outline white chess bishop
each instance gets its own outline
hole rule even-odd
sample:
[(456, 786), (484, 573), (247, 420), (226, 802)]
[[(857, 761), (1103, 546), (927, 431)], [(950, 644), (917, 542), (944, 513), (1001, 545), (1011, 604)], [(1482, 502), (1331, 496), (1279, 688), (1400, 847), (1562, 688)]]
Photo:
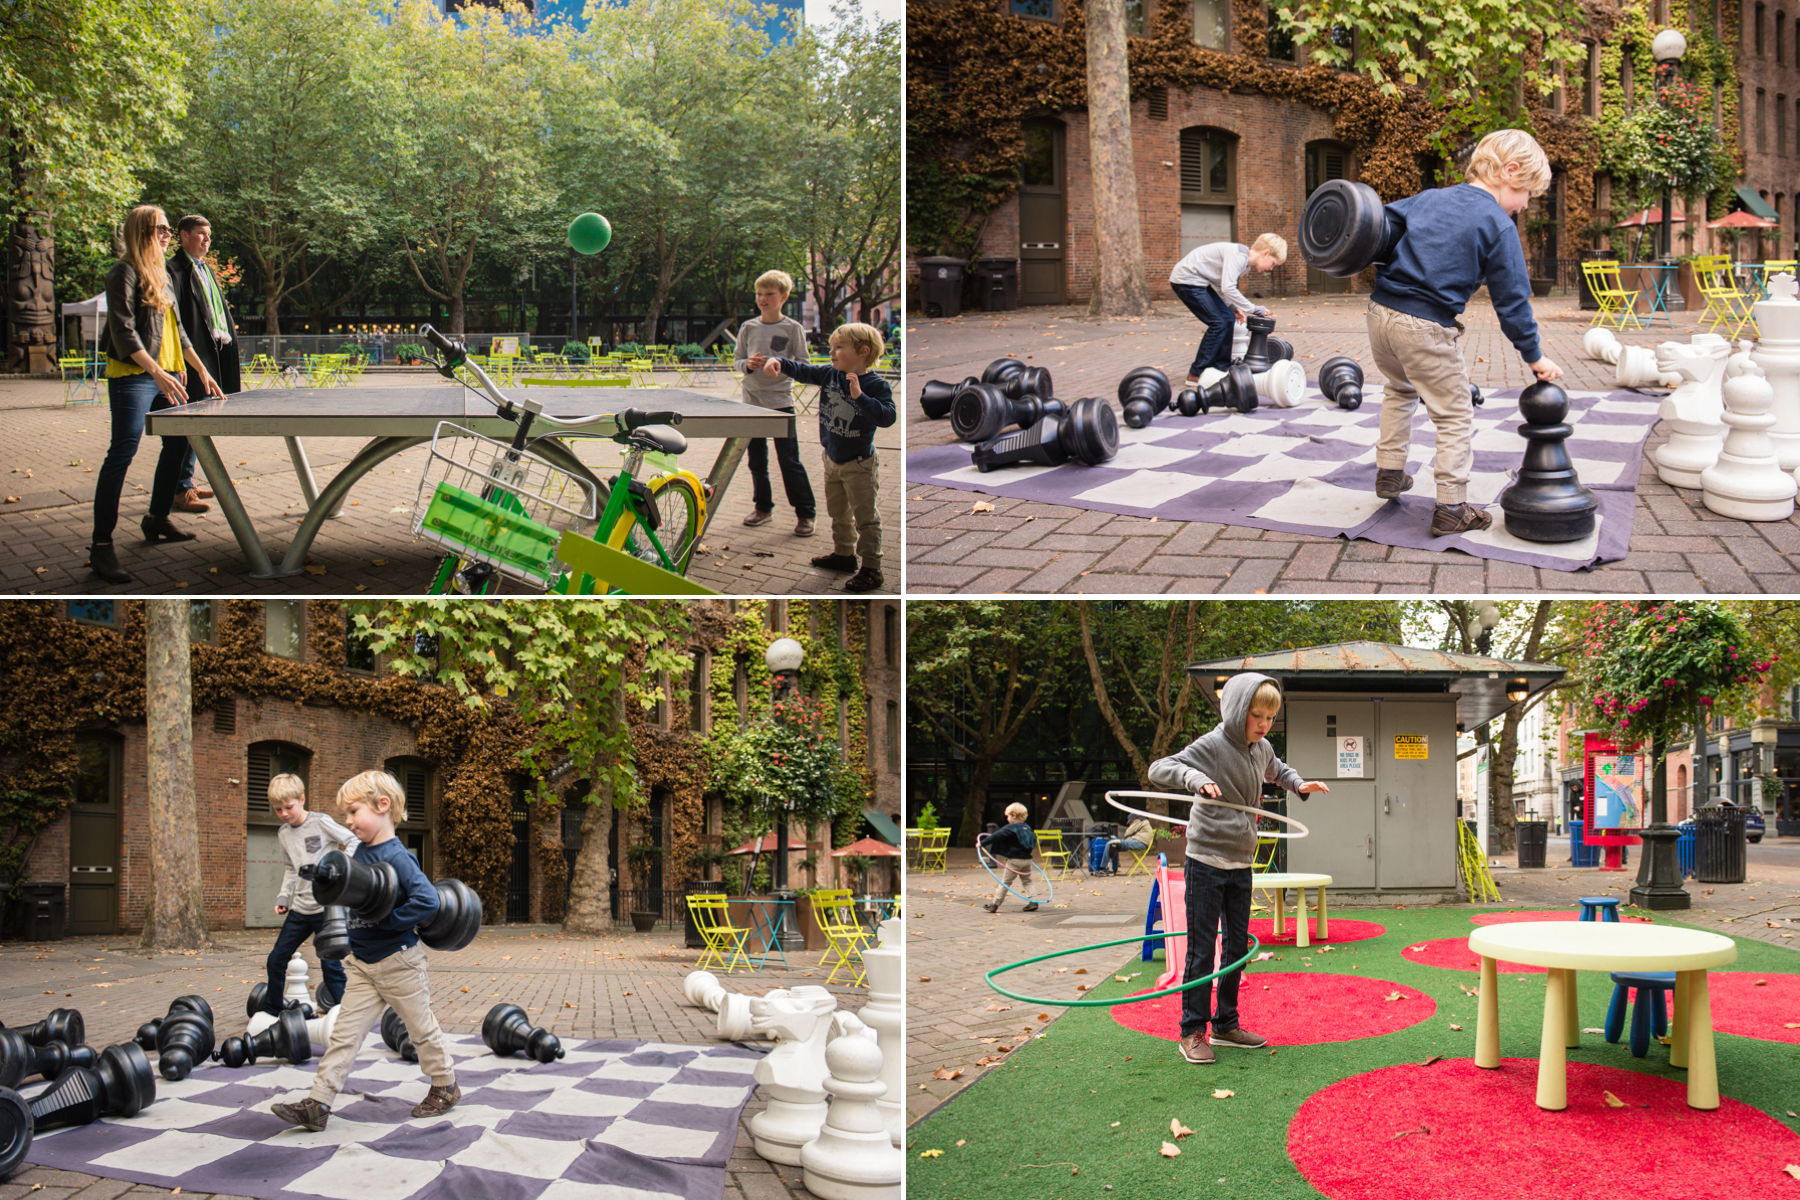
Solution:
[(1800, 284), (1792, 273), (1784, 272), (1772, 276), (1767, 283), (1769, 297), (1752, 306), (1760, 336), (1752, 359), (1763, 371), (1773, 392), (1771, 412), (1774, 422), (1768, 433), (1782, 471), (1792, 472), (1800, 468), (1800, 298)]
[(1701, 488), (1701, 473), (1716, 462), (1724, 441), (1723, 406), (1723, 369), (1731, 347), (1722, 337), (1695, 334), (1695, 344), (1664, 342), (1657, 347), (1657, 365), (1663, 372), (1681, 377), (1681, 385), (1660, 403), (1659, 417), (1671, 425), (1669, 441), (1652, 451), (1659, 478), (1676, 487)]
[(1703, 502), (1708, 509), (1723, 516), (1752, 521), (1776, 521), (1788, 519), (1795, 509), (1796, 478), (1782, 470), (1767, 431), (1776, 423), (1769, 411), (1775, 396), (1760, 367), (1751, 363), (1742, 373), (1726, 381), (1723, 389), (1726, 409), (1723, 419), (1730, 429), (1717, 462), (1702, 473)]

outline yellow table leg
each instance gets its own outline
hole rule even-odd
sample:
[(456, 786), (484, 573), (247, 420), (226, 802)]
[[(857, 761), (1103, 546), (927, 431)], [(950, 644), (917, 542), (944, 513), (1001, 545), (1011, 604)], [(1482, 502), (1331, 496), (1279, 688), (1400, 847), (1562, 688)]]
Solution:
[(1319, 885), (1317, 892), (1317, 937), (1323, 942), (1328, 939), (1327, 911), (1326, 890), (1324, 885)]
[(1577, 973), (1572, 969), (1564, 972), (1565, 981), (1564, 1013), (1566, 1046), (1571, 1049), (1580, 1045), (1580, 1031), (1577, 994)]
[(1687, 1068), (1689, 1060), (1687, 1033), (1690, 1019), (1689, 1006), (1690, 984), (1690, 972), (1682, 971), (1676, 973), (1673, 1001), (1668, 1033), (1670, 1040), (1670, 1066), (1676, 1068)]
[(1299, 948), (1306, 948), (1310, 946), (1309, 929), (1306, 900), (1306, 888), (1302, 886), (1296, 889), (1297, 898), (1296, 919), (1296, 943)]
[(1498, 1017), (1497, 963), (1494, 958), (1483, 956), (1480, 961), (1480, 979), (1478, 1001), (1477, 1043), (1475, 1061), (1477, 1066), (1483, 1068), (1497, 1068), (1500, 1064)]
[(1569, 971), (1552, 967), (1548, 972), (1535, 1103), (1545, 1110), (1560, 1111), (1567, 1107), (1565, 1028), (1566, 1024), (1565, 1010)]
[(1277, 938), (1284, 936), (1286, 927), (1285, 914), (1285, 890), (1277, 888), (1274, 892), (1275, 911), (1273, 929), (1273, 936)]
[(1705, 969), (1680, 973), (1691, 976), (1687, 1033), (1689, 1054), (1687, 1103), (1690, 1107), (1705, 1110), (1718, 1109), (1719, 1102), (1713, 1029), (1711, 1020), (1708, 978)]

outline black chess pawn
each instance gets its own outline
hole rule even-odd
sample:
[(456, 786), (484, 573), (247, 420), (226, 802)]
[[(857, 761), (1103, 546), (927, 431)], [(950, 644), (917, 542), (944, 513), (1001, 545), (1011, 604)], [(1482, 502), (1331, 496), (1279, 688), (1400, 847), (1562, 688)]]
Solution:
[(1118, 386), (1118, 396), (1126, 425), (1135, 428), (1141, 428), (1149, 424), (1154, 416), (1168, 409), (1171, 396), (1171, 386), (1167, 377), (1158, 367), (1144, 366), (1132, 370), (1123, 377)]
[(988, 442), (1010, 425), (1028, 426), (1048, 413), (1065, 411), (1062, 402), (1049, 397), (1027, 392), (1016, 398), (1007, 397), (1001, 385), (975, 382), (963, 385), (957, 392), (950, 416), (953, 432), (959, 440), (970, 443)]
[(236, 1068), (268, 1058), (284, 1060), (295, 1065), (303, 1064), (311, 1059), (311, 1044), (304, 1018), (297, 1008), (287, 1008), (278, 1013), (274, 1024), (249, 1038), (233, 1036), (225, 1039), (213, 1056), (227, 1067)]
[(999, 386), (1008, 398), (1017, 399), (1026, 394), (1033, 394), (1046, 398), (1054, 394), (1053, 383), (1049, 372), (1045, 368), (1025, 365), (1022, 361), (1009, 357), (991, 363), (983, 372), (981, 382)]
[(77, 1009), (56, 1008), (34, 1025), (19, 1028), (17, 1032), (33, 1045), (42, 1045), (50, 1041), (58, 1041), (71, 1045), (85, 1042), (85, 1027), (82, 1015)]
[(8, 1087), (0, 1086), (0, 1181), (4, 1181), (18, 1170), (30, 1148), (34, 1131), (30, 1106), (19, 1093)]
[(40, 1046), (32, 1045), (15, 1030), (0, 1028), (0, 1087), (16, 1088), (22, 1081), (40, 1075), (47, 1079), (55, 1078), (71, 1066), (93, 1067), (96, 1053), (92, 1047), (80, 1043), (72, 1045), (57, 1041), (48, 1042)]
[(1283, 338), (1271, 335), (1267, 338), (1268, 354), (1271, 364), (1277, 361), (1292, 361), (1296, 355), (1292, 343)]
[(1470, 384), (1471, 402), (1474, 407), (1483, 407), (1485, 398), (1477, 385)]
[(214, 1050), (215, 1040), (213, 1022), (199, 1013), (186, 1010), (175, 1010), (163, 1020), (157, 1035), (158, 1070), (165, 1079), (176, 1081), (186, 1078), (196, 1065), (207, 1060)]
[(1269, 352), (1269, 336), (1277, 325), (1272, 317), (1252, 315), (1246, 317), (1244, 322), (1249, 334), (1249, 341), (1245, 353), (1239, 361), (1254, 374), (1261, 374), (1269, 369), (1271, 358)]
[(1066, 413), (1047, 415), (1027, 428), (1011, 431), (977, 447), (971, 454), (971, 462), (982, 472), (1007, 465), (1032, 465), (1059, 466), (1072, 459), (1087, 465), (1097, 465), (1112, 458), (1118, 450), (1118, 419), (1112, 408), (1100, 397), (1085, 397), (1072, 402)]
[(31, 1099), (29, 1105), (34, 1131), (58, 1126), (88, 1124), (102, 1116), (132, 1117), (155, 1100), (155, 1075), (144, 1052), (133, 1042), (105, 1047), (94, 1067), (72, 1067), (61, 1074), (51, 1086)]
[(556, 1036), (545, 1028), (532, 1028), (524, 1010), (516, 1004), (502, 1004), (493, 1007), (486, 1016), (482, 1028), (483, 1042), (498, 1057), (508, 1057), (520, 1051), (540, 1063), (548, 1063), (564, 1057), (565, 1052)]
[(1251, 370), (1241, 361), (1228, 367), (1223, 376), (1208, 387), (1197, 389), (1186, 389), (1180, 394), (1178, 407), (1181, 415), (1191, 417), (1201, 413), (1208, 413), (1214, 408), (1229, 408), (1246, 414), (1258, 408), (1259, 400)]
[(315, 951), (322, 960), (341, 960), (350, 954), (347, 926), (348, 910), (340, 905), (328, 905), (323, 908), (321, 924), (314, 937)]
[(1595, 494), (1580, 483), (1564, 442), (1573, 431), (1565, 422), (1569, 402), (1565, 390), (1553, 383), (1539, 381), (1527, 387), (1519, 397), (1519, 410), (1524, 423), (1518, 431), (1528, 441), (1515, 482), (1499, 498), (1507, 531), (1529, 541), (1552, 543), (1579, 541), (1595, 530), (1598, 504)]
[(1358, 409), (1363, 401), (1364, 374), (1359, 364), (1347, 356), (1340, 355), (1330, 358), (1320, 367), (1318, 381), (1320, 390), (1343, 410), (1353, 411)]
[(979, 377), (971, 376), (964, 379), (960, 384), (933, 380), (925, 383), (921, 389), (920, 403), (926, 417), (933, 420), (943, 419), (949, 415), (954, 398), (958, 389), (966, 384), (980, 382)]
[(403, 1021), (395, 1009), (387, 1008), (380, 1021), (380, 1034), (387, 1047), (406, 1061), (417, 1062), (419, 1057)]
[(315, 864), (301, 868), (299, 874), (312, 880), (314, 897), (322, 905), (342, 905), (366, 920), (379, 922), (391, 912), (398, 899), (398, 877), (392, 865), (380, 862), (366, 863), (352, 859), (340, 851), (329, 851)]
[(148, 1054), (156, 1051), (156, 1039), (164, 1018), (158, 1017), (140, 1026), (133, 1041)]
[(439, 898), (439, 910), (428, 920), (415, 928), (420, 939), (429, 949), (442, 952), (460, 951), (470, 944), (478, 934), (483, 920), (483, 907), (479, 896), (460, 880), (448, 878), (434, 882)]

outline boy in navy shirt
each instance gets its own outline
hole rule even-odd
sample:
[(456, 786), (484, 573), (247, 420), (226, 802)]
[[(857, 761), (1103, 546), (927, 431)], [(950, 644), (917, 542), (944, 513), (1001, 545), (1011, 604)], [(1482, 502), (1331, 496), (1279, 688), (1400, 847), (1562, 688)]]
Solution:
[(1488, 529), (1492, 516), (1466, 502), (1472, 462), (1473, 403), (1461, 346), (1464, 323), (1460, 317), (1471, 295), (1485, 281), (1504, 333), (1540, 381), (1560, 379), (1562, 369), (1542, 353), (1530, 302), (1529, 272), (1513, 217), (1550, 186), (1551, 170), (1541, 146), (1526, 131), (1510, 129), (1487, 134), (1474, 149), (1464, 185), (1429, 190), (1386, 206), (1387, 217), (1404, 231), (1389, 261), (1379, 267), (1366, 318), (1374, 362), (1386, 380), (1377, 453), (1376, 495), (1390, 500), (1413, 487), (1406, 470), (1414, 410), (1422, 397), (1438, 435), (1434, 465), (1437, 497), (1430, 533), (1440, 536)]
[(862, 593), (881, 588), (881, 524), (877, 508), (878, 466), (874, 445), (874, 430), (895, 425), (897, 411), (889, 384), (872, 370), (886, 347), (881, 333), (870, 325), (855, 323), (842, 325), (830, 334), (831, 366), (815, 366), (783, 357), (749, 356), (746, 367), (775, 377), (783, 375), (819, 386), (820, 441), (824, 450), (826, 506), (832, 523), (833, 553), (812, 558), (812, 565), (832, 571), (855, 572), (844, 587), (847, 592)]
[(355, 857), (358, 864), (389, 863), (399, 876), (394, 909), (378, 922), (350, 914), (347, 924), (351, 955), (345, 960), (347, 984), (329, 1047), (320, 1062), (312, 1092), (303, 1102), (274, 1104), (271, 1111), (283, 1120), (315, 1132), (324, 1130), (335, 1098), (352, 1069), (364, 1037), (386, 1007), (393, 1007), (405, 1025), (432, 1086), (412, 1112), (414, 1118), (436, 1118), (454, 1107), (461, 1097), (443, 1033), (430, 1007), (426, 952), (414, 928), (437, 914), (438, 893), (413, 856), (395, 836), (394, 822), (406, 820), (404, 793), (398, 781), (384, 771), (367, 771), (346, 782), (337, 795), (338, 808), (361, 845)]
[(1027, 900), (1023, 912), (1037, 911), (1040, 905), (1029, 899), (1032, 865), (1031, 857), (1036, 845), (1036, 836), (1027, 821), (1029, 813), (1025, 806), (1016, 802), (1006, 807), (1005, 814), (1009, 823), (985, 838), (985, 851), (1000, 864), (1000, 883), (991, 902), (982, 907), (991, 914), (997, 912), (1009, 887)]

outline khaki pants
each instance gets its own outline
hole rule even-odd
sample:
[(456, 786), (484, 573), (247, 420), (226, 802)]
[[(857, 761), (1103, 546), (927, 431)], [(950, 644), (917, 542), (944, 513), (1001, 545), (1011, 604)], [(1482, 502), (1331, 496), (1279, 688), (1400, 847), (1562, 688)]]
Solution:
[(426, 948), (418, 943), (372, 964), (352, 956), (345, 959), (347, 985), (328, 1049), (321, 1060), (310, 1097), (328, 1106), (341, 1090), (368, 1031), (377, 1023), (385, 1007), (395, 1008), (419, 1054), (420, 1066), (428, 1073), (434, 1086), (452, 1086), (456, 1080), (443, 1033), (430, 1007)]
[(997, 888), (993, 898), (995, 903), (1000, 903), (1007, 893), (1007, 887), (1011, 888), (1029, 901), (1029, 893), (1032, 880), (1032, 861), (1028, 858), (1023, 859), (999, 859), (1001, 886)]
[(1421, 398), (1438, 433), (1434, 469), (1438, 503), (1454, 506), (1465, 502), (1472, 462), (1471, 442), (1474, 413), (1461, 346), (1464, 324), (1459, 318), (1453, 330), (1370, 301), (1366, 321), (1375, 366), (1386, 379), (1376, 463), (1381, 470), (1406, 468), (1414, 413)]
[(880, 569), (881, 549), (881, 526), (876, 504), (878, 485), (878, 455), (872, 454), (867, 458), (856, 462), (836, 463), (827, 458), (824, 464), (824, 483), (827, 511), (831, 521), (835, 554), (855, 555), (863, 568)]

